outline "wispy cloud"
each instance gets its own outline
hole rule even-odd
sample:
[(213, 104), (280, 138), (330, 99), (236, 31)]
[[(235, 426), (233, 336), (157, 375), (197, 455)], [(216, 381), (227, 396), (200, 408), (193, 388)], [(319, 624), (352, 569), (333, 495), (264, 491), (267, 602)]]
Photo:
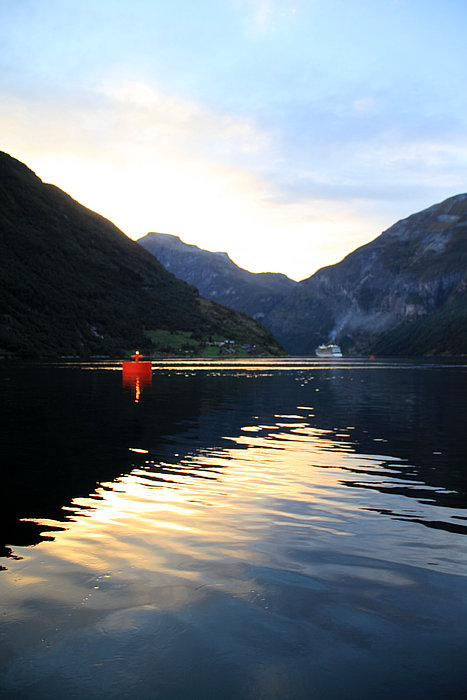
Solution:
[(359, 112), (367, 112), (372, 111), (375, 106), (376, 102), (374, 98), (368, 96), (366, 97), (362, 97), (354, 100), (352, 103), (354, 109)]
[(264, 35), (275, 32), (279, 29), (283, 28), (283, 25), (295, 17), (303, 0), (233, 0), (234, 4), (241, 8), (245, 15), (244, 25), (249, 32), (259, 35)]

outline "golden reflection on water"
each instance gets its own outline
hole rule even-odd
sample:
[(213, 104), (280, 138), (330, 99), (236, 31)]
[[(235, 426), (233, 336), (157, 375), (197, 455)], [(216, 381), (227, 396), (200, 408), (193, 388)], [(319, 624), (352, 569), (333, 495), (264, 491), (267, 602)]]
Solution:
[[(362, 472), (367, 483), (391, 479), (383, 457), (354, 454), (348, 433), (313, 428), (305, 421), (312, 407), (302, 407), (295, 413), (276, 415), (274, 421), (256, 424), (246, 423), (237, 434), (223, 438), (231, 447), (199, 449), (171, 462), (151, 458), (150, 445), (130, 447), (136, 461), (131, 472), (111, 482), (101, 483), (92, 495), (75, 499), (66, 509), (65, 529), (53, 533), (54, 541), (43, 541), (33, 549), (15, 548), (24, 560), (9, 564), (6, 596), (13, 611), (29, 585), (33, 596), (43, 587), (52, 586), (56, 599), (93, 610), (157, 603), (167, 609), (183, 605), (206, 585), (227, 590), (235, 597), (251, 596), (257, 585), (243, 570), (247, 565), (300, 570), (305, 564), (288, 559), (288, 551), (305, 547), (307, 551), (352, 551), (355, 556), (384, 551), (393, 536), (391, 520), (379, 521), (376, 528), (375, 491), (350, 488), (343, 475)], [(162, 593), (168, 587), (173, 590), (169, 596)], [(419, 532), (419, 541), (430, 536)], [(422, 547), (415, 556), (425, 557)], [(42, 521), (44, 525), (54, 526), (53, 521)], [(190, 593), (182, 586), (190, 586)]]
[[(343, 524), (357, 506), (338, 482), (341, 467), (353, 465), (358, 457), (341, 450), (337, 456), (335, 442), (330, 434), (308, 426), (295, 415), (283, 415), (275, 425), (245, 425), (238, 436), (231, 436), (232, 448), (203, 451), (189, 455), (175, 465), (147, 459), (128, 474), (110, 483), (102, 483), (90, 497), (75, 499), (68, 509), (67, 529), (54, 534), (54, 541), (40, 543), (41, 555), (93, 571), (96, 575), (105, 571), (117, 572), (124, 578), (138, 574), (198, 579), (201, 564), (221, 559), (225, 561), (259, 561), (263, 544), (269, 540), (275, 530), (286, 530), (289, 539), (291, 527), (299, 531), (313, 522), (315, 532), (343, 534)], [(136, 447), (131, 450), (143, 456), (148, 450)]]
[[(190, 358), (152, 359), (152, 371), (166, 371), (183, 373), (208, 372), (215, 374), (227, 371), (237, 371), (241, 373), (247, 372), (250, 377), (256, 370), (263, 376), (265, 372), (269, 373), (286, 371), (305, 372), (311, 370), (328, 370), (337, 371), (343, 369), (367, 369), (372, 371), (382, 366), (387, 367), (387, 362), (371, 361), (365, 358), (343, 358), (330, 360), (325, 358), (305, 357), (283, 357), (279, 358)], [(91, 371), (122, 371), (122, 361), (108, 360), (103, 359), (90, 362), (78, 362), (54, 363), (58, 366), (76, 367), (82, 370)], [(313, 380), (313, 376), (307, 376), (305, 382)], [(396, 364), (399, 369), (402, 365)], [(393, 362), (391, 366), (396, 366)]]

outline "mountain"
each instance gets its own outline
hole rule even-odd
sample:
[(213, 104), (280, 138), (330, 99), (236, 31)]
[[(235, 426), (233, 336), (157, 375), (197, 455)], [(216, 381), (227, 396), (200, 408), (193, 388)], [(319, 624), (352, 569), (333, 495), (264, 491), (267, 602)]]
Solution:
[(297, 283), (282, 275), (269, 273), (253, 274), (236, 266), (225, 253), (212, 253), (184, 243), (178, 237), (165, 234), (150, 233), (138, 241), (177, 276), (197, 286), (203, 295), (220, 300), (226, 305), (246, 311), (270, 329), (289, 354), (312, 355), (318, 344), (328, 341), (338, 341), (346, 354), (431, 355), (467, 354), (467, 194), (460, 194), (400, 221), (372, 241), (346, 256), (340, 263), (320, 269), (309, 278)]
[(373, 353), (392, 355), (454, 355), (467, 353), (467, 194), (460, 194), (398, 222), (374, 240), (354, 251), (337, 264), (323, 268), (307, 279), (300, 282), (292, 292), (269, 312), (263, 321), (291, 354), (312, 354), (317, 345), (324, 341), (337, 341), (347, 353)]
[(181, 279), (197, 287), (202, 296), (248, 314), (261, 321), (282, 299), (296, 287), (297, 283), (281, 273), (252, 273), (237, 266), (225, 252), (211, 252), (183, 242), (178, 236), (160, 233), (149, 233), (137, 241), (160, 261), (164, 267)]
[(55, 186), (43, 183), (27, 166), (5, 153), (0, 152), (0, 349), (2, 353), (27, 356), (45, 356), (104, 354), (117, 355), (136, 348), (152, 350), (157, 344), (157, 334), (164, 331), (166, 336), (179, 331), (190, 347), (198, 347), (211, 338), (226, 338), (255, 348), (255, 352), (281, 353), (270, 332), (245, 315), (201, 298), (194, 287), (175, 278), (154, 257), (103, 217), (85, 208)]

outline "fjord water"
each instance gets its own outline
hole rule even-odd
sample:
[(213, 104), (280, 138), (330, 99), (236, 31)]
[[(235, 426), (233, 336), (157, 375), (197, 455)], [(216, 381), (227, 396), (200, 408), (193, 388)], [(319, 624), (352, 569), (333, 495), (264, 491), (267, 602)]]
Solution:
[(0, 571), (0, 696), (8, 698), (320, 698), (461, 698), (466, 694), (467, 474), (467, 362), (293, 359), (223, 361), (183, 360), (154, 363), (152, 385), (123, 385), (120, 363), (1, 363), (3, 445)]

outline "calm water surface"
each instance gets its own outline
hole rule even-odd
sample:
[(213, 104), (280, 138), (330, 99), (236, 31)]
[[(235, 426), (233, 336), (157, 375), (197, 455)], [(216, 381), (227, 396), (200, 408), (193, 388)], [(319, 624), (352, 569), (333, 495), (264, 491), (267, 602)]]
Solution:
[(464, 698), (467, 691), (467, 469), (467, 362), (293, 359), (286, 360), (153, 362), (153, 385), (123, 384), (120, 363), (58, 364), (2, 362), (2, 493), (0, 545), (0, 696), (7, 698), (201, 698), (276, 699)]

